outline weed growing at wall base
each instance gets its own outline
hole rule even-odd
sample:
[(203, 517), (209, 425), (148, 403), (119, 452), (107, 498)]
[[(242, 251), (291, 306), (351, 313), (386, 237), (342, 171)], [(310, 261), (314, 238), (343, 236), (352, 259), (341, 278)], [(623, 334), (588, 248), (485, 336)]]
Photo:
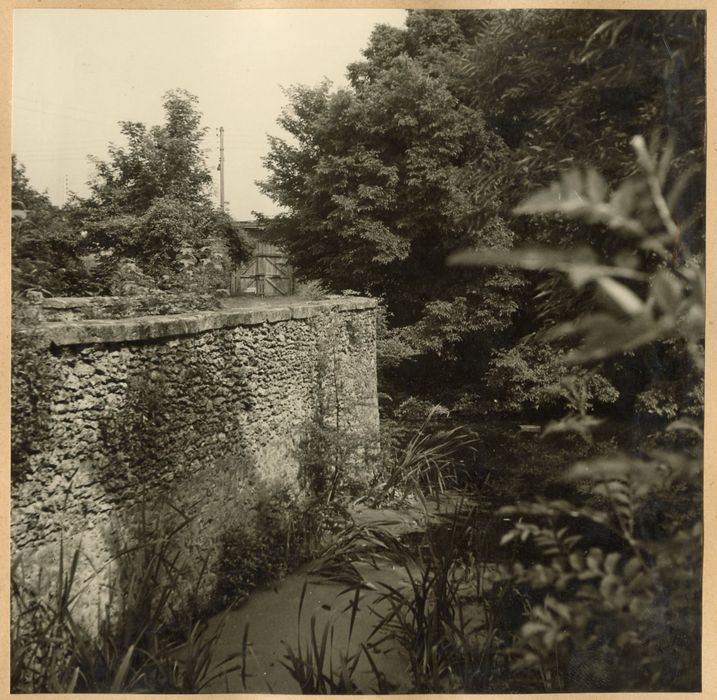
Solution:
[[(98, 605), (97, 627), (91, 628), (78, 615), (77, 605), (90, 581), (79, 577), (79, 564), (83, 554), (77, 547), (68, 558), (64, 547), (60, 548), (59, 566), (50, 582), (45, 581), (46, 572), (41, 568), (34, 579), (29, 578), (20, 557), (12, 563), (11, 691), (16, 692), (199, 692), (214, 679), (209, 662), (222, 629), (206, 635), (206, 627), (180, 597), (187, 585), (199, 590), (203, 571), (194, 582), (180, 581), (182, 574), (178, 567), (177, 535), (191, 520), (181, 513), (179, 526), (168, 532), (142, 508), (132, 527), (119, 525), (112, 535), (121, 547), (108, 563), (108, 587)], [(232, 658), (224, 659), (223, 673), (230, 673), (237, 668)]]
[(277, 483), (263, 483), (255, 486), (250, 498), (239, 499), (228, 507), (238, 510), (239, 517), (227, 513), (228, 524), (220, 538), (221, 546), (216, 566), (217, 572), (217, 597), (227, 605), (242, 601), (257, 587), (280, 579), (311, 553), (309, 542), (311, 535), (304, 526), (311, 510), (311, 503), (288, 485)]

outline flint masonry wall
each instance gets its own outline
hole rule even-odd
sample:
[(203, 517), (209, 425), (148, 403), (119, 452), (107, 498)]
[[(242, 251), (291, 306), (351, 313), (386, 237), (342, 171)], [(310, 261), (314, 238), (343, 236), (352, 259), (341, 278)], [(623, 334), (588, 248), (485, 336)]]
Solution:
[(375, 301), (362, 298), (343, 298), (313, 302), (278, 302), (276, 306), (128, 318), (41, 322), (26, 332), (36, 343), (49, 383), (40, 417), (30, 427), (32, 448), (12, 489), (12, 540), (14, 553), (56, 552), (61, 532), (66, 542), (79, 539), (100, 561), (109, 551), (104, 535), (112, 518), (127, 511), (141, 499), (162, 496), (200, 505), (205, 539), (211, 539), (212, 519), (248, 506), (246, 501), (232, 505), (232, 495), (245, 492), (247, 483), (265, 482), (295, 488), (297, 476), (296, 444), (303, 428), (314, 418), (318, 407), (330, 405), (344, 427), (369, 449), (378, 429), (375, 346)]

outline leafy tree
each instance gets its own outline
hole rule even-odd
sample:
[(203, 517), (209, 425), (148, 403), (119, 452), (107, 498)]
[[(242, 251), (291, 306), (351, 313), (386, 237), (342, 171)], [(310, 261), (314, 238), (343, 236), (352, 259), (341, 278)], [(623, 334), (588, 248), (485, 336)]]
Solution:
[[(559, 276), (549, 271), (482, 270), (476, 280), (444, 267), (445, 256), (457, 247), (472, 246), (506, 249), (519, 242), (564, 245), (587, 242), (606, 256), (615, 253), (614, 237), (566, 219), (548, 222), (542, 217), (507, 220), (519, 194), (547, 183), (570, 164), (597, 165), (611, 178), (626, 177), (634, 168), (628, 141), (635, 132), (670, 131), (676, 164), (698, 160), (704, 116), (703, 12), (522, 11), (409, 11), (405, 29), (377, 26), (364, 53), (365, 59), (348, 66), (349, 88), (335, 91), (326, 83), (315, 88), (295, 87), (288, 91), (289, 105), (278, 120), (289, 138), (271, 137), (266, 164), (271, 174), (260, 187), (286, 210), (271, 226), (276, 236), (290, 250), (300, 275), (319, 279), (335, 291), (349, 288), (382, 296), (387, 306), (393, 363), (400, 359), (394, 352), (402, 347), (404, 356), (422, 354), (443, 360), (453, 357), (464, 367), (459, 379), (485, 372), (491, 347), (503, 348), (545, 326), (551, 320), (591, 308), (591, 294), (568, 295)], [(679, 201), (695, 215), (684, 223), (683, 238), (699, 250), (702, 212), (698, 179), (683, 183), (688, 195)], [(478, 344), (487, 350), (478, 359), (473, 350)]]
[(471, 229), (468, 219), (476, 207), (476, 185), (504, 165), (508, 155), (505, 145), (485, 126), (481, 111), (462, 102), (452, 91), (447, 70), (454, 64), (457, 50), (466, 48), (468, 39), (451, 13), (411, 14), (406, 31), (378, 26), (365, 53), (366, 60), (349, 67), (350, 88), (333, 91), (327, 82), (315, 88), (295, 87), (288, 91), (290, 104), (278, 121), (290, 138), (270, 137), (270, 151), (265, 162), (271, 174), (260, 187), (288, 211), (271, 224), (275, 234), (289, 250), (300, 275), (320, 279), (336, 292), (348, 288), (383, 296), (395, 325), (412, 327), (406, 337), (418, 352), (446, 353), (454, 345), (457, 327), (480, 332), (505, 329), (517, 305), (513, 292), (520, 278), (511, 272), (488, 272), (477, 280), (460, 272), (447, 273), (443, 262), (450, 251), (465, 245), (511, 246), (512, 234), (499, 215), (502, 205), (499, 192), (481, 198), (484, 226)]
[(47, 195), (37, 192), (31, 185), (24, 168), (13, 153), (11, 163), (12, 200), (22, 202), (27, 212), (26, 219), (12, 222), (12, 291), (21, 291), (31, 288), (40, 289), (55, 296), (81, 294), (90, 283), (87, 272), (79, 257), (80, 238), (69, 222), (65, 212), (51, 203)]
[(523, 412), (527, 409), (539, 409), (544, 416), (544, 411), (568, 408), (578, 414), (584, 414), (592, 408), (593, 403), (610, 404), (619, 398), (618, 390), (597, 370), (577, 370), (566, 362), (564, 354), (546, 344), (525, 341), (493, 356), (487, 376), (488, 385), (497, 388), (501, 397), (501, 409), (505, 411)]
[(482, 13), (485, 21), (470, 54), (467, 79), (476, 101), (483, 105), (487, 120), (513, 148), (519, 148), (524, 159), (518, 168), (543, 185), (572, 162), (589, 160), (609, 177), (625, 177), (634, 167), (626, 137), (661, 126), (669, 130), (679, 153), (701, 148), (701, 125), (704, 119), (704, 13), (671, 11), (572, 11), (534, 10), (528, 11)]
[[(693, 390), (666, 401), (654, 392), (643, 399), (661, 415), (677, 419), (634, 452), (612, 451), (577, 463), (563, 476), (565, 482), (579, 485), (570, 500), (542, 498), (502, 508), (497, 514), (514, 520), (500, 542), (531, 541), (538, 557), (502, 567), (503, 580), (531, 601), (510, 648), (511, 673), (550, 691), (698, 690), (700, 686), (702, 539), (702, 411), (693, 404), (704, 371), (705, 273), (699, 259), (679, 256), (681, 220), (674, 213), (678, 200), (668, 186), (672, 147), (649, 151), (642, 136), (631, 139), (641, 174), (623, 181), (611, 194), (594, 184), (603, 180), (595, 171), (584, 177), (575, 171), (521, 202), (517, 214), (555, 215), (578, 219), (588, 226), (608, 222), (621, 242), (619, 251), (607, 261), (561, 248), (467, 251), (453, 257), (453, 263), (486, 265), (507, 264), (531, 270), (543, 265), (562, 275), (578, 291), (589, 285), (595, 290), (596, 308), (557, 324), (544, 338), (558, 345), (570, 338), (572, 346), (564, 361), (579, 368), (613, 356), (668, 346), (691, 370), (682, 380)], [(587, 438), (599, 422), (582, 411), (547, 426), (545, 433), (578, 432)], [(585, 194), (585, 181), (593, 181), (593, 197), (576, 198), (576, 192)], [(598, 530), (605, 534), (603, 541), (590, 540)], [(648, 249), (660, 262), (640, 256)], [(681, 401), (693, 393), (691, 404)]]
[[(483, 110), (487, 125), (498, 133), (510, 149), (511, 156), (507, 171), (498, 174), (506, 207), (515, 207), (520, 194), (548, 184), (569, 168), (596, 167), (610, 180), (624, 178), (636, 172), (629, 140), (637, 133), (653, 135), (653, 139), (670, 139), (676, 173), (688, 166), (699, 169), (704, 155), (704, 12), (530, 10), (481, 12), (473, 45), (466, 55), (462, 77), (466, 99)], [(604, 236), (599, 229), (586, 238), (585, 228), (575, 222), (562, 220), (547, 222), (541, 216), (510, 222), (517, 240), (563, 245), (577, 243), (588, 244), (608, 257), (614, 252), (614, 237)], [(679, 201), (683, 243), (698, 251), (703, 245), (703, 194), (698, 177), (685, 182), (685, 191)]]
[[(125, 146), (111, 145), (109, 161), (94, 160), (96, 172), (90, 184), (91, 194), (87, 199), (76, 199), (72, 206), (73, 220), (87, 232), (86, 249), (103, 255), (101, 273), (108, 288), (121, 271), (123, 259), (131, 261), (155, 284), (163, 288), (192, 287), (201, 279), (209, 288), (223, 286), (225, 268), (229, 261), (240, 262), (249, 256), (250, 244), (236, 223), (226, 213), (215, 210), (210, 197), (211, 177), (204, 160), (201, 143), (206, 131), (201, 125), (201, 115), (196, 108), (198, 98), (179, 88), (164, 94), (165, 124), (150, 127), (136, 122), (121, 122), (121, 131), (127, 142)], [(223, 263), (216, 265), (213, 242), (227, 248)], [(197, 269), (214, 268), (214, 276), (197, 274)]]
[[(513, 205), (518, 194), (546, 184), (572, 165), (573, 173), (563, 174), (561, 187), (586, 197), (602, 199), (606, 181), (593, 176), (590, 183), (577, 176), (577, 168), (595, 166), (612, 179), (624, 178), (636, 172), (630, 141), (635, 132), (653, 134), (653, 147), (661, 135), (671, 144), (660, 165), (667, 178), (666, 164), (672, 162), (668, 201), (680, 222), (679, 256), (700, 255), (704, 245), (704, 195), (702, 174), (704, 119), (704, 12), (611, 12), (531, 11), (483, 13), (484, 23), (466, 64), (467, 84), (473, 88), (474, 100), (483, 106), (487, 121), (510, 146), (514, 157), (509, 170), (513, 194), (506, 194), (505, 201)], [(600, 259), (611, 259), (622, 247), (615, 230), (621, 221), (604, 217), (592, 220), (592, 229), (568, 217), (547, 222), (543, 216), (513, 221), (511, 225), (518, 242), (562, 246), (590, 245)], [(595, 306), (589, 285), (570, 295), (561, 276), (543, 269), (530, 274), (534, 293), (516, 327), (518, 334), (532, 334), (564, 318), (589, 312)], [(655, 350), (637, 349), (612, 379), (623, 388), (622, 407), (629, 408), (639, 392), (649, 391), (639, 403), (656, 411), (649, 386), (682, 377), (685, 370), (679, 363), (660, 364), (660, 377), (654, 378)], [(648, 227), (656, 228), (661, 224), (646, 195), (637, 213)], [(662, 262), (658, 252), (644, 250), (632, 261), (654, 269)], [(523, 343), (503, 358), (495, 356), (491, 364), (495, 368), (528, 347)], [(532, 364), (536, 377), (550, 368), (539, 361)], [(506, 390), (511, 393), (511, 379), (504, 373)], [(497, 389), (500, 373), (491, 372)], [(543, 351), (534, 347), (532, 357)]]
[(163, 99), (166, 123), (148, 128), (143, 123), (125, 121), (120, 123), (122, 135), (128, 140), (125, 148), (112, 144), (109, 149), (110, 157), (108, 161), (92, 158), (97, 171), (90, 185), (92, 205), (105, 209), (109, 214), (141, 214), (147, 211), (156, 199), (167, 197), (182, 201), (189, 206), (206, 206), (210, 204), (211, 176), (205, 164), (201, 148), (201, 142), (207, 130), (201, 126), (201, 114), (196, 110), (197, 98), (184, 90), (178, 89), (167, 92)]

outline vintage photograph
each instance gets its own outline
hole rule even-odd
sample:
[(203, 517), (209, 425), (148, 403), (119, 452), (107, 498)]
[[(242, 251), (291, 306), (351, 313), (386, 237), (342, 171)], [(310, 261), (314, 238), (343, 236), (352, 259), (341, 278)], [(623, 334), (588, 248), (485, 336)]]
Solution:
[(425, 9), (62, 10), (16, 9), (13, 16), (10, 690), (14, 693), (251, 693), (309, 694), (695, 692), (702, 688), (703, 449), (705, 312), (705, 10)]

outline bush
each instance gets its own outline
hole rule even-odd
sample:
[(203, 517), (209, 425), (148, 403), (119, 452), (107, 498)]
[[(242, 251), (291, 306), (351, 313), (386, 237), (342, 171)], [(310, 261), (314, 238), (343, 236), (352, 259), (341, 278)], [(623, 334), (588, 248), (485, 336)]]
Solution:
[(428, 415), (447, 417), (450, 412), (445, 407), (417, 397), (412, 396), (401, 402), (394, 412), (394, 419), (401, 421), (424, 421)]
[[(502, 543), (534, 542), (538, 556), (504, 568), (504, 582), (518, 588), (528, 610), (508, 652), (514, 677), (529, 687), (550, 691), (698, 690), (700, 686), (700, 648), (702, 549), (702, 448), (676, 443), (672, 449), (642, 447), (641, 454), (609, 453), (575, 464), (564, 477), (582, 490), (583, 500), (542, 500), (505, 507), (498, 514), (514, 519)], [(666, 340), (684, 351), (683, 363), (690, 368), (684, 393), (689, 396), (700, 389), (696, 380), (702, 374), (705, 312), (704, 271), (697, 265), (681, 262), (679, 230), (666, 203), (679, 200), (675, 189), (665, 198), (661, 190), (667, 179), (671, 152), (669, 144), (661, 154), (648, 151), (643, 139), (637, 137), (632, 141), (642, 174), (623, 183), (608, 198), (608, 187), (596, 171), (566, 173), (561, 181), (525, 200), (515, 211), (526, 214), (554, 213), (610, 228), (624, 244), (611, 261), (600, 261), (581, 252), (554, 249), (470, 252), (458, 257), (458, 261), (481, 264), (508, 264), (528, 269), (551, 268), (566, 274), (576, 289), (592, 284), (601, 308), (558, 325), (546, 335), (554, 341), (574, 343), (565, 359), (575, 366), (594, 362)], [(637, 405), (663, 416), (675, 415), (679, 404), (652, 388), (638, 397)], [(669, 425), (668, 430), (693, 432), (702, 440), (698, 424), (682, 418)]]
[(293, 489), (282, 485), (256, 484), (251, 497), (254, 506), (247, 502), (240, 518), (228, 516), (229, 521), (222, 536), (217, 568), (217, 595), (224, 604), (232, 604), (243, 599), (255, 588), (281, 578), (302, 559), (304, 535), (299, 526), (304, 508), (303, 502)]
[(599, 370), (587, 370), (569, 365), (565, 359), (565, 354), (547, 344), (532, 341), (525, 341), (507, 349), (494, 352), (487, 377), (488, 384), (500, 398), (497, 408), (502, 412), (519, 413), (526, 411), (559, 411), (567, 409), (580, 414), (590, 411), (595, 403), (608, 406), (619, 398), (619, 392)]
[[(695, 484), (701, 473), (701, 456), (653, 452), (648, 459), (638, 460), (626, 455), (607, 456), (575, 465), (566, 478), (587, 482), (591, 498), (582, 506), (553, 500), (504, 508), (500, 514), (519, 518), (503, 539), (504, 544), (516, 539), (535, 541), (542, 555), (536, 564), (526, 565), (519, 563), (505, 573), (506, 579), (522, 589), (532, 605), (510, 652), (514, 670), (532, 675), (534, 685), (548, 691), (696, 690), (700, 687), (699, 656), (701, 617), (695, 606), (701, 596), (702, 545), (701, 490)], [(595, 545), (595, 535), (614, 540), (612, 546)]]
[[(408, 586), (378, 585), (385, 612), (371, 606), (377, 618), (371, 654), (387, 639), (401, 646), (412, 670), (413, 690), (440, 692), (500, 690), (512, 692), (697, 691), (700, 687), (702, 564), (702, 432), (698, 422), (681, 417), (668, 425), (666, 435), (642, 441), (636, 451), (605, 450), (587, 444), (598, 421), (588, 414), (592, 392), (606, 391), (581, 367), (599, 368), (602, 360), (668, 339), (684, 350), (689, 369), (682, 394), (693, 398), (689, 410), (696, 411), (702, 385), (705, 299), (703, 269), (679, 262), (677, 227), (665, 210), (655, 164), (659, 161), (664, 180), (669, 154), (659, 159), (638, 138), (633, 141), (643, 177), (626, 182), (606, 201), (607, 188), (597, 174), (566, 176), (562, 182), (532, 196), (518, 208), (521, 213), (555, 212), (592, 222), (598, 220), (625, 234), (625, 247), (654, 252), (660, 258), (629, 256), (645, 265), (625, 264), (627, 257), (622, 249), (615, 260), (599, 261), (562, 250), (469, 251), (455, 258), (455, 262), (557, 268), (579, 290), (589, 282), (597, 292), (596, 305), (575, 320), (564, 322), (544, 335), (563, 349), (557, 363), (543, 347), (544, 365), (569, 367), (578, 380), (558, 385), (559, 372), (533, 383), (527, 362), (516, 390), (539, 392), (551, 384), (573, 413), (549, 425), (544, 434), (578, 432), (590, 456), (574, 464), (563, 476), (562, 498), (541, 497), (501, 508), (495, 518), (504, 530), (499, 567), (481, 567), (483, 526), (474, 513), (453, 515), (440, 535), (429, 531), (415, 547), (379, 529), (349, 527), (323, 558), (322, 571), (330, 578), (352, 583), (357, 599), (366, 583), (357, 564), (405, 566)], [(406, 452), (405, 464), (416, 467), (417, 482), (433, 465), (454, 467), (453, 454), (441, 449), (425, 461), (424, 436), (419, 434)], [(653, 394), (654, 408), (666, 415), (676, 410)]]

